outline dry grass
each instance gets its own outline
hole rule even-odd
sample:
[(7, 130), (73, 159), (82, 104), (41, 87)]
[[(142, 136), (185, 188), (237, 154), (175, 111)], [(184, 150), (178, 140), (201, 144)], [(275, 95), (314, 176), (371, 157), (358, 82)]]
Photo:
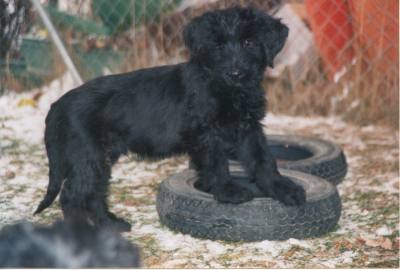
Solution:
[(378, 124), (389, 126), (395, 129), (399, 129), (399, 87), (398, 68), (394, 67), (390, 72), (385, 73), (378, 69), (378, 65), (374, 66), (372, 65), (366, 66), (360, 55), (355, 65), (348, 67), (348, 71), (337, 84), (328, 80), (325, 75), (321, 72), (320, 63), (316, 63), (316, 67), (309, 72), (306, 79), (297, 84), (292, 84), (288, 74), (283, 74), (282, 78), (273, 81), (269, 80), (264, 80), (264, 86), (267, 90), (269, 110), (273, 112), (294, 115), (302, 115), (306, 116), (317, 115), (325, 116), (330, 115), (338, 115), (349, 121), (359, 125)]

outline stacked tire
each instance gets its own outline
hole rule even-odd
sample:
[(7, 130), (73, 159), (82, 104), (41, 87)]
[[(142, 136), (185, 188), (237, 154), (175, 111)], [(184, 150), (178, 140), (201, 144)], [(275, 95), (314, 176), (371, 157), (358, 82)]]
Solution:
[(253, 200), (240, 204), (225, 204), (217, 202), (212, 195), (195, 189), (194, 184), (197, 179), (195, 170), (189, 169), (165, 179), (161, 184), (157, 196), (157, 209), (161, 222), (173, 230), (197, 237), (215, 240), (238, 241), (281, 240), (292, 238), (300, 239), (319, 236), (334, 229), (340, 217), (341, 211), (341, 201), (335, 185), (339, 184), (345, 176), (347, 171), (347, 163), (342, 150), (336, 145), (328, 141), (298, 136), (274, 135), (268, 135), (268, 141), (271, 152), (276, 158), (280, 173), (304, 187), (307, 199), (305, 204), (300, 206), (287, 206), (273, 199), (264, 197), (259, 189), (249, 181), (247, 175), (239, 162), (235, 161), (235, 156), (230, 161), (230, 172), (234, 181), (251, 190), (255, 196)]

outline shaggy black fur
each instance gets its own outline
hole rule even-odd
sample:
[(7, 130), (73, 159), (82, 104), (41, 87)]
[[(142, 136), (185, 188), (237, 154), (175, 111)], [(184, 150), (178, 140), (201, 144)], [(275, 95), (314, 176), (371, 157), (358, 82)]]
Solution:
[(0, 232), (0, 267), (11, 268), (90, 268), (94, 267), (98, 268), (119, 267), (131, 268), (140, 266), (139, 252), (138, 248), (123, 238), (117, 233), (109, 230), (94, 228), (82, 222), (69, 222), (58, 222), (51, 226), (37, 226), (27, 222), (23, 222), (13, 225), (5, 226)]
[(124, 74), (101, 77), (88, 82), (66, 94), (53, 104), (46, 120), (45, 140), (50, 167), (48, 192), (35, 213), (40, 212), (51, 204), (62, 187), (60, 201), (65, 218), (77, 216), (89, 218), (96, 225), (115, 226), (122, 230), (130, 230), (130, 224), (108, 211), (106, 200), (111, 165), (117, 161), (120, 155), (130, 151), (146, 158), (161, 158), (177, 154), (188, 153), (197, 169), (199, 178), (196, 186), (204, 191), (211, 192), (218, 201), (228, 203), (241, 203), (252, 199), (251, 192), (233, 183), (230, 178), (228, 167), (228, 155), (234, 153), (244, 163), (249, 175), (267, 195), (290, 206), (305, 203), (305, 193), (301, 187), (278, 173), (275, 161), (268, 149), (267, 142), (259, 122), (265, 115), (265, 98), (261, 83), (265, 67), (273, 65), (273, 59), (283, 46), (288, 34), (288, 28), (278, 20), (254, 9), (236, 7), (206, 13), (192, 20), (184, 29), (184, 40), (191, 53), (188, 63), (144, 69)]

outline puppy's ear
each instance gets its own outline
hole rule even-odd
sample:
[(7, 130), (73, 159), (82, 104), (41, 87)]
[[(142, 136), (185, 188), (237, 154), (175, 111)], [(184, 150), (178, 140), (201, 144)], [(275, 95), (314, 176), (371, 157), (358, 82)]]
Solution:
[(196, 26), (194, 21), (193, 20), (185, 26), (183, 30), (183, 39), (184, 43), (189, 50), (192, 51), (194, 46), (194, 35), (195, 29), (194, 29)]
[(280, 52), (284, 45), (288, 36), (289, 30), (287, 26), (282, 23), (280, 19), (276, 19), (266, 14), (260, 13), (257, 12), (256, 19), (257, 23), (256, 23), (259, 27), (257, 31), (261, 42), (265, 50), (266, 62), (268, 66), (273, 67), (273, 61), (276, 55)]
[(191, 52), (192, 54), (196, 54), (201, 48), (205, 46), (207, 41), (210, 34), (209, 32), (211, 28), (212, 22), (214, 18), (211, 12), (209, 12), (199, 17), (194, 18), (191, 22), (186, 25), (183, 30), (183, 39), (186, 46)]
[(268, 63), (269, 66), (273, 67), (273, 60), (278, 53), (282, 50), (287, 39), (289, 31), (289, 28), (278, 20), (277, 19), (275, 28), (274, 29), (269, 36), (266, 45), (269, 49), (270, 55)]

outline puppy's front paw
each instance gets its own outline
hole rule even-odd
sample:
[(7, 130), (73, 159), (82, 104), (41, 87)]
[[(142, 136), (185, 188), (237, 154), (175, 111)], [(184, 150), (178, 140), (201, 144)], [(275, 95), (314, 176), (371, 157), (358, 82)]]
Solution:
[(281, 202), (286, 205), (290, 206), (294, 206), (301, 205), (306, 203), (306, 195), (305, 191), (303, 187), (297, 184), (290, 179), (283, 176), (279, 175), (273, 179), (272, 183), (267, 186), (269, 187), (263, 190), (265, 195), (273, 198)]
[(237, 204), (252, 200), (253, 199), (253, 195), (251, 191), (234, 183), (235, 182), (229, 182), (221, 186), (214, 188), (213, 188), (212, 192), (216, 200), (223, 203), (230, 203)]

